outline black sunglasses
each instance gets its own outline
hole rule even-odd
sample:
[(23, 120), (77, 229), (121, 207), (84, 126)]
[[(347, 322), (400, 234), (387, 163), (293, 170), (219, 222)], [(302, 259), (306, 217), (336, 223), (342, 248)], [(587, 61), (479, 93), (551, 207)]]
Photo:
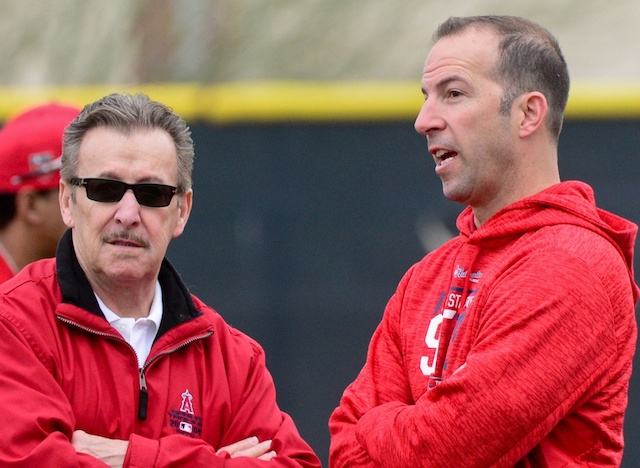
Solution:
[(85, 187), (87, 196), (90, 200), (107, 203), (113, 203), (121, 200), (128, 189), (132, 190), (138, 203), (145, 206), (152, 207), (165, 207), (169, 205), (173, 197), (177, 192), (177, 188), (169, 185), (154, 183), (148, 183), (130, 184), (117, 180), (102, 178), (72, 178), (70, 182), (72, 185)]

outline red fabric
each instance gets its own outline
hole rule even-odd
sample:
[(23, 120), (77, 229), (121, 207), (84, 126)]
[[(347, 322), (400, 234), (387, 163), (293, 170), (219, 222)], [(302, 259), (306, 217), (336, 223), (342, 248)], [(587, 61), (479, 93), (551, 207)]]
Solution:
[[(459, 235), (412, 267), (400, 282), (370, 343), (367, 360), (357, 379), (347, 388), (329, 423), (331, 434), (330, 466), (335, 467), (381, 466), (393, 467), (444, 466), (467, 467), (490, 466), (619, 466), (623, 449), (623, 420), (637, 332), (634, 311), (638, 295), (632, 272), (633, 249), (637, 228), (634, 224), (596, 208), (591, 188), (579, 182), (564, 182), (501, 210), (476, 231), (468, 208), (458, 218)], [(451, 340), (443, 343), (441, 331), (446, 324), (445, 309), (453, 314)], [(433, 375), (444, 352), (442, 376)]]
[(0, 193), (17, 193), (22, 187), (32, 187), (38, 190), (50, 190), (58, 187), (60, 177), (59, 173), (63, 134), (64, 130), (77, 116), (81, 112), (79, 108), (56, 103), (47, 103), (29, 109), (11, 118), (0, 131)]
[(2, 255), (0, 251), (0, 284), (13, 277), (14, 273), (11, 267), (4, 257)]
[(0, 465), (45, 466), (105, 466), (90, 456), (78, 456), (70, 443), (71, 434), (77, 429), (108, 438), (130, 440), (125, 466), (138, 467), (190, 466), (263, 466), (261, 461), (247, 458), (227, 459), (215, 455), (216, 449), (252, 436), (273, 440), (272, 447), (279, 455), (269, 462), (272, 467), (319, 467), (320, 463), (310, 447), (303, 441), (290, 417), (278, 409), (272, 378), (266, 369), (263, 350), (256, 342), (226, 324), (218, 314), (194, 297), (195, 305), (204, 315), (178, 325), (161, 336), (152, 347), (145, 375), (149, 393), (147, 419), (138, 420), (139, 376), (135, 352), (104, 319), (70, 304), (62, 304), (54, 259), (49, 259), (30, 264), (10, 282), (0, 287), (0, 354), (2, 358), (0, 377), (0, 405), (5, 422), (0, 450)]

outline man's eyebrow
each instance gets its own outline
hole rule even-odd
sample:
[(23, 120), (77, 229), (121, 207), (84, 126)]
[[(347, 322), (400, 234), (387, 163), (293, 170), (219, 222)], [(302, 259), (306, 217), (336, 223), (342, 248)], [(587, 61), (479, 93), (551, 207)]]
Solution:
[[(437, 89), (441, 89), (453, 82), (462, 81), (467, 81), (460, 75), (451, 75), (444, 77), (435, 83), (434, 88)], [(427, 96), (428, 94), (425, 88), (422, 86), (422, 92), (424, 96)]]

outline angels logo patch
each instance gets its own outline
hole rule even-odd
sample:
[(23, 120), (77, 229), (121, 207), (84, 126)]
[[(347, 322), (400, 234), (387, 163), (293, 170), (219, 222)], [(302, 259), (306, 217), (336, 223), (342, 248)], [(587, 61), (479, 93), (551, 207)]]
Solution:
[(176, 433), (181, 433), (193, 438), (201, 436), (202, 430), (202, 419), (194, 414), (193, 397), (187, 388), (181, 395), (181, 400), (180, 409), (171, 410), (169, 413), (170, 427), (176, 428)]
[(180, 411), (188, 413), (192, 415), (194, 414), (193, 406), (192, 402), (193, 398), (188, 389), (187, 389), (181, 394), (182, 398), (182, 402), (181, 406)]

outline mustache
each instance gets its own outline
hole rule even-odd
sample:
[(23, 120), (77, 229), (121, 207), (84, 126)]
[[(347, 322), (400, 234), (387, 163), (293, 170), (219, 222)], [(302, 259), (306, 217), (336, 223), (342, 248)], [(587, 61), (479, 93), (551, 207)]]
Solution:
[(118, 232), (114, 232), (106, 235), (101, 238), (104, 243), (110, 243), (114, 241), (129, 241), (138, 245), (144, 248), (148, 248), (150, 244), (145, 238), (139, 236), (127, 231), (122, 231)]

